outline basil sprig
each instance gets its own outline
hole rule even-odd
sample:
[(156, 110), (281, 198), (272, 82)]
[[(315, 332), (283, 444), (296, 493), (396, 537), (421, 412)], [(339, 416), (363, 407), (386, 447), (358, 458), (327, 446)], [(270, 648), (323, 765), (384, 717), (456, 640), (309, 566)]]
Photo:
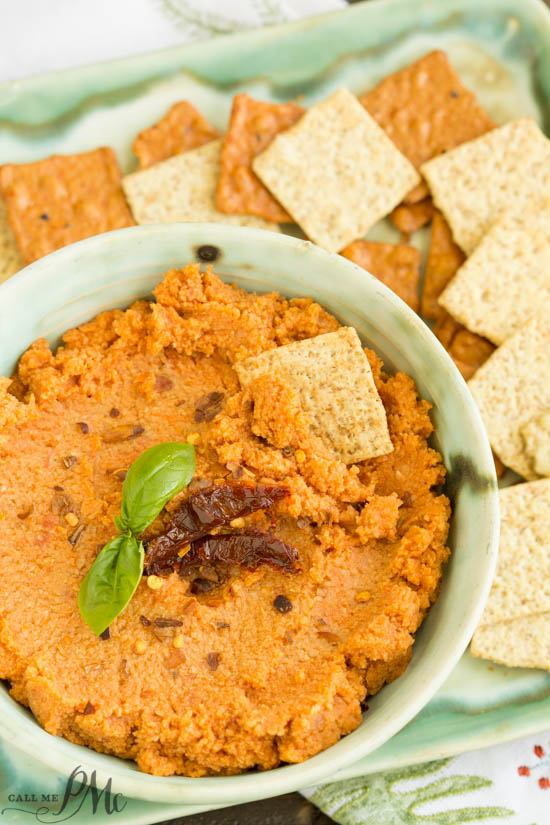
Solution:
[(144, 548), (139, 536), (155, 519), (169, 500), (189, 484), (195, 470), (195, 453), (193, 445), (174, 442), (167, 442), (148, 449), (133, 463), (127, 474), (123, 485), (120, 517), (114, 519), (120, 534), (103, 547), (83, 581), (79, 593), (78, 605), (82, 617), (98, 637), (124, 609), (134, 594), (143, 573), (144, 557)]

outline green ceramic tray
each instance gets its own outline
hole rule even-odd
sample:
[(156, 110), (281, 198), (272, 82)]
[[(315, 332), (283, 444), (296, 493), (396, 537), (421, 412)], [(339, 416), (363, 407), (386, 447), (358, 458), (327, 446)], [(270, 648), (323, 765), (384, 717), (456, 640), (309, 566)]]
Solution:
[[(161, 116), (172, 102), (187, 97), (219, 128), (224, 129), (234, 93), (244, 90), (261, 99), (280, 101), (303, 93), (306, 105), (316, 102), (343, 84), (360, 94), (385, 75), (434, 48), (445, 49), (463, 79), (498, 123), (527, 113), (550, 130), (550, 13), (540, 0), (371, 0), (343, 11), (298, 23), (230, 36), (133, 58), (0, 85), (0, 162), (34, 160), (52, 153), (69, 153), (107, 144), (115, 148), (125, 172), (134, 167), (130, 146), (135, 133)], [(467, 652), (442, 689), (418, 717), (379, 750), (337, 775), (340, 779), (443, 756), (515, 738), (550, 726), (550, 673), (506, 668), (470, 658)], [(60, 792), (66, 781), (27, 756), (0, 748), (0, 809), (15, 806), (7, 800), (14, 789), (35, 794)], [(129, 800), (125, 810), (114, 817), (116, 822), (149, 823), (194, 812), (197, 808), (153, 804)], [(11, 810), (0, 816), (7, 822), (29, 822), (30, 814)], [(382, 222), (369, 236), (391, 238), (392, 229)], [(89, 798), (73, 821), (86, 822), (91, 811)], [(29, 800), (14, 805), (28, 811), (35, 810), (40, 803)], [(111, 820), (101, 806), (92, 821)], [(75, 799), (71, 808), (75, 812), (81, 800)], [(46, 813), (43, 821), (56, 821)]]

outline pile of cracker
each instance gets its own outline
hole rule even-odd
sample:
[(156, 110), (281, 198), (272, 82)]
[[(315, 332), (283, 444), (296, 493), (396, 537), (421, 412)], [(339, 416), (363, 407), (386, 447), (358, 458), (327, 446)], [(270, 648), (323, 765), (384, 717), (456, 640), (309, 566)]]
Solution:
[[(306, 110), (296, 102), (272, 103), (254, 100), (245, 93), (236, 96), (224, 135), (187, 101), (177, 102), (158, 123), (141, 131), (133, 143), (138, 169), (123, 177), (112, 149), (104, 147), (78, 155), (56, 156), (30, 164), (6, 164), (0, 168), (0, 281), (35, 259), (76, 240), (124, 226), (171, 221), (215, 221), (280, 231), (296, 223), (304, 236), (333, 253), (341, 254), (381, 279), (427, 321), (468, 382), (488, 431), (499, 475), (508, 467), (526, 481), (501, 494), (542, 498), (548, 503), (548, 484), (536, 480), (550, 475), (550, 142), (531, 119), (523, 118), (497, 126), (456, 74), (443, 51), (434, 51), (394, 74), (358, 98), (345, 88)], [(489, 613), (476, 635), (473, 653), (507, 661), (487, 640), (501, 638), (483, 629), (517, 621), (513, 632), (523, 633), (525, 615)], [(381, 219), (389, 219), (401, 234), (401, 243), (389, 244), (364, 239)], [(410, 243), (410, 235), (430, 224), (430, 244), (424, 273), (419, 250)], [(547, 601), (536, 616), (550, 615), (550, 594)], [(517, 518), (532, 518), (520, 506)], [(538, 536), (536, 546), (549, 553)]]

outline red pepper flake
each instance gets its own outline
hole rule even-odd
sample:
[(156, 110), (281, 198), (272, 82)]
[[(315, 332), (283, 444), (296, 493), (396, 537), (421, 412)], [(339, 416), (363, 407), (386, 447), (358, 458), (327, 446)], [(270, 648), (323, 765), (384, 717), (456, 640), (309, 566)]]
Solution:
[(80, 429), (83, 434), (85, 435), (89, 433), (89, 425), (85, 422), (78, 422), (77, 425)]
[(212, 652), (207, 655), (206, 660), (209, 667), (213, 672), (217, 670), (220, 662), (221, 656), (220, 652)]
[(69, 543), (73, 546), (77, 543), (85, 528), (85, 525), (81, 524), (76, 527), (76, 529), (69, 535), (68, 539)]
[(138, 424), (139, 425), (134, 426), (131, 436), (128, 437), (130, 438), (134, 438), (139, 436), (144, 433), (144, 428), (142, 425)]
[(537, 757), (542, 758), (544, 755), (544, 749), (539, 745), (535, 745), (534, 748), (534, 752)]
[(108, 627), (100, 634), (99, 638), (103, 640), (109, 640), (110, 638), (110, 628)]
[(517, 770), (519, 775), (520, 776), (530, 777), (530, 768), (524, 765), (523, 766), (519, 766)]
[(196, 578), (191, 584), (191, 592), (195, 595), (208, 592), (212, 590), (216, 587), (218, 583), (209, 580), (204, 578)]
[(163, 392), (173, 388), (173, 381), (166, 376), (160, 375), (156, 375), (154, 387), (157, 392)]
[(220, 629), (226, 629), (230, 627), (230, 625), (228, 622), (224, 621), (218, 621), (216, 624), (217, 628)]
[(550, 789), (550, 779), (547, 777), (540, 777), (538, 781), (539, 787), (544, 790), (549, 789)]
[(292, 602), (285, 596), (280, 594), (273, 600), (273, 605), (277, 611), (283, 614), (290, 612), (293, 608)]
[(125, 480), (127, 474), (127, 470), (116, 470), (113, 474), (118, 480), (123, 481)]
[(120, 412), (116, 407), (112, 407), (109, 413), (110, 417), (115, 418), (119, 416), (120, 416)]
[(151, 625), (151, 621), (145, 616), (144, 615), (140, 615), (139, 619), (142, 625), (146, 627), (150, 626)]
[(95, 708), (93, 704), (89, 701), (88, 702), (83, 712), (84, 715), (89, 715), (95, 712)]
[(63, 492), (64, 490), (64, 488), (60, 485), (55, 485), (53, 489), (58, 492)]

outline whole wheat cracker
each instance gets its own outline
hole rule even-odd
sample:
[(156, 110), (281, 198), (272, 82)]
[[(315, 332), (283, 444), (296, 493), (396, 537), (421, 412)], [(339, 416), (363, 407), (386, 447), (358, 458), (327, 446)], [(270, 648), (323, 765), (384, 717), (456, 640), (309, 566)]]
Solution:
[(65, 156), (57, 155), (36, 162), (24, 164), (6, 164), (0, 167), (0, 193), (4, 199), (8, 220), (24, 262), (29, 263), (61, 247), (79, 240), (111, 230), (133, 225), (132, 217), (120, 185), (120, 170), (113, 150), (106, 146), (86, 153)]
[[(399, 71), (384, 78), (378, 86), (360, 98), (360, 102), (385, 131), (402, 153), (418, 168), (427, 160), (487, 132), (495, 125), (479, 103), (475, 95), (463, 85), (444, 52), (439, 50), (429, 53)], [(415, 202), (426, 196), (427, 190), (423, 182), (405, 197), (410, 202)]]
[(137, 224), (179, 221), (208, 221), (250, 226), (278, 231), (277, 225), (252, 216), (228, 215), (217, 211), (214, 200), (219, 175), (221, 139), (207, 142), (201, 147), (174, 156), (143, 170), (138, 171), (124, 177), (122, 184)]
[(550, 478), (537, 481), (517, 484), (499, 491), (501, 524), (498, 564), (490, 593), (480, 620), (479, 625), (491, 624), (532, 614), (550, 611)]
[(550, 407), (550, 321), (547, 312), (535, 317), (499, 347), (469, 382), (469, 387), (481, 413), (493, 449), (505, 464), (527, 479), (538, 478), (525, 451), (521, 430), (526, 423)]
[(297, 393), (312, 429), (341, 460), (348, 464), (391, 452), (393, 448), (388, 429), (385, 410), (376, 388), (369, 363), (354, 328), (342, 328), (337, 331), (324, 334), (269, 350), (234, 364), (242, 386), (246, 388), (255, 378), (265, 374), (277, 375)]
[(527, 422), (520, 430), (524, 445), (524, 452), (534, 472), (541, 476), (545, 476), (550, 477), (550, 408)]
[(546, 210), (526, 214), (522, 216), (504, 215), (492, 226), (467, 260), (458, 270), (439, 298), (439, 303), (469, 329), (499, 344), (512, 335), (546, 304), (550, 312), (550, 206)]
[(309, 109), (294, 126), (276, 136), (268, 148), (253, 160), (253, 170), (299, 225), (310, 239), (332, 252), (336, 252), (363, 235), (375, 222), (389, 213), (419, 180), (418, 173), (356, 99), (347, 89), (340, 89), (325, 101)]
[(488, 659), (497, 663), (512, 667), (536, 668), (550, 670), (550, 612), (523, 617), (490, 625), (484, 625), (477, 628), (474, 634), (470, 649), (471, 655), (477, 658)]
[(367, 270), (392, 290), (416, 312), (419, 307), (419, 298), (418, 294), (421, 256), (419, 250), (414, 247), (403, 244), (396, 245), (371, 241), (360, 240), (354, 242), (345, 248), (340, 254)]
[(209, 123), (195, 107), (187, 101), (179, 101), (172, 106), (164, 117), (154, 125), (139, 132), (134, 141), (132, 149), (139, 161), (139, 168), (144, 169), (175, 155), (198, 147), (220, 136), (219, 131)]
[(7, 222), (6, 211), (3, 200), (0, 196), (0, 283), (6, 280), (23, 266), (23, 262), (13, 234)]
[(234, 97), (229, 125), (221, 150), (221, 168), (216, 195), (216, 206), (222, 212), (230, 214), (252, 214), (276, 222), (287, 222), (293, 220), (290, 216), (265, 187), (252, 169), (252, 160), (259, 154), (266, 149), (276, 135), (295, 124), (303, 114), (305, 109), (292, 101), (280, 104), (254, 100), (244, 92)]
[(524, 118), (508, 123), (429, 161), (421, 166), (421, 171), (428, 183), (435, 204), (443, 213), (451, 228), (454, 239), (467, 254), (471, 254), (483, 237), (500, 216), (507, 212), (520, 216), (535, 204), (548, 202), (550, 195), (550, 142), (531, 118)]

